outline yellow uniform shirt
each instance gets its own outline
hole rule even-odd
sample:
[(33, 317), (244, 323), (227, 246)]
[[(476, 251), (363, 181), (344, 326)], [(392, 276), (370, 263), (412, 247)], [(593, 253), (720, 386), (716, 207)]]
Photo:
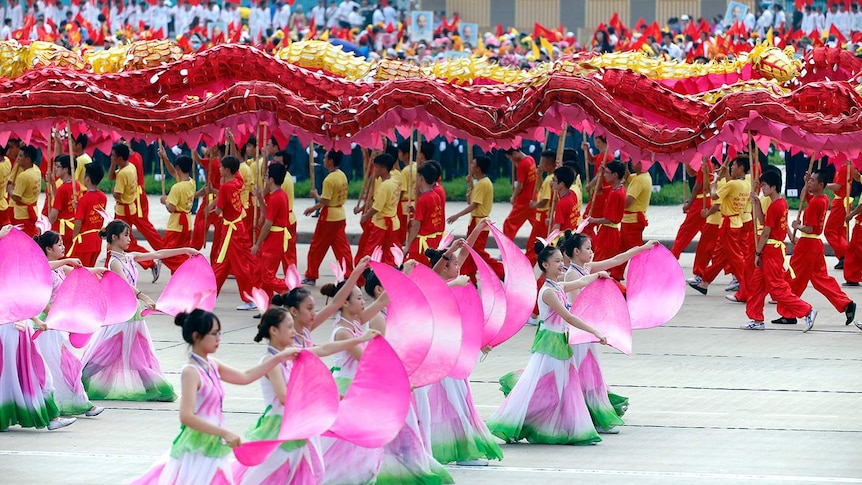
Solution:
[[(130, 163), (116, 173), (116, 180), (113, 192), (119, 195), (119, 202), (115, 208), (116, 214), (122, 216), (137, 214), (136, 200), (138, 195), (137, 174), (135, 166)], [(126, 214), (126, 206), (119, 204), (124, 204), (129, 205), (131, 214)]]
[(75, 178), (78, 182), (83, 185), (84, 181), (85, 173), (85, 168), (87, 164), (92, 163), (92, 159), (87, 153), (83, 153), (76, 158)]
[(41, 187), (41, 173), (38, 167), (34, 165), (28, 169), (19, 172), (14, 187), (13, 195), (21, 198), (22, 203), (13, 202), (13, 217), (17, 219), (28, 219), (30, 216), (28, 206), (32, 206), (37, 202)]
[(325, 221), (330, 222), (342, 221), (346, 219), (345, 212), (343, 206), (347, 199), (348, 193), (348, 182), (346, 176), (343, 171), (338, 169), (328, 174), (324, 180), (322, 185), (323, 191), (320, 197), (328, 200), (330, 205), (326, 209), (327, 216)]
[[(747, 200), (745, 208), (741, 214), (741, 219), (743, 223), (747, 223), (753, 220), (752, 213), (752, 209), (750, 197)], [(745, 180), (751, 188), (751, 174), (746, 174)], [(765, 216), (765, 210), (764, 213)]]
[(241, 198), (244, 208), (248, 210), (250, 206), (249, 202), (253, 186), (254, 186), (253, 171), (249, 165), (245, 163), (239, 163), (239, 173), (243, 180), (243, 187), (241, 193)]
[(493, 204), (494, 195), (493, 190), (493, 185), (489, 178), (487, 176), (475, 181), (470, 196), (470, 203), (475, 203), (479, 205), (471, 212), (471, 216), (475, 218), (484, 218), (490, 215)]
[(384, 229), (388, 229), (387, 224), (387, 218), (391, 223), (391, 229), (396, 230), (400, 228), (400, 222), (396, 216), (398, 203), (400, 202), (400, 188), (397, 182), (393, 178), (389, 178), (379, 184), (374, 194), (374, 199), (372, 207), (376, 212), (372, 218), (372, 223), (379, 228)]
[[(760, 205), (765, 219), (766, 214), (770, 205), (771, 205), (772, 201), (770, 197), (764, 195), (760, 197)], [(763, 228), (763, 224), (757, 223), (757, 233), (759, 237), (762, 232)]]
[[(401, 200), (406, 202), (408, 198), (408, 191), (412, 188), (416, 187), (417, 167), (417, 163), (414, 162), (403, 168), (405, 169), (400, 173), (404, 183), (401, 185)], [(403, 205), (406, 209), (406, 203)], [(416, 198), (414, 195), (414, 201)]]
[(633, 174), (629, 176), (626, 192), (627, 197), (631, 197), (635, 200), (625, 210), (622, 220), (623, 223), (635, 223), (639, 221), (636, 213), (641, 212), (645, 213), (648, 209), (652, 191), (652, 181), (651, 176), (647, 171), (639, 174)]
[(295, 195), (294, 182), (293, 176), (288, 172), (286, 172), (285, 179), (281, 186), (285, 192), (288, 198), (289, 206), (289, 223), (292, 225), (296, 223), (296, 217), (294, 211), (294, 199)]
[(168, 231), (182, 232), (183, 228), (180, 222), (180, 217), (189, 217), (180, 213), (188, 214), (191, 210), (195, 191), (195, 184), (193, 180), (185, 180), (177, 183), (173, 185), (167, 197), (167, 203), (174, 205), (177, 211), (170, 214), (167, 226)]
[(743, 224), (741, 216), (750, 200), (750, 195), (751, 188), (749, 183), (744, 180), (732, 180), (727, 182), (717, 189), (716, 193), (719, 197), (720, 211), (725, 218), (730, 218), (730, 228), (741, 228)]
[(7, 185), (11, 172), (11, 163), (5, 156), (0, 162), (0, 211), (4, 211), (9, 207), (7, 189)]
[[(552, 197), (550, 183), (551, 183), (552, 175), (547, 175), (544, 179), (537, 194), (536, 198), (536, 202), (540, 202), (546, 200), (547, 202), (544, 207), (540, 207), (535, 210), (541, 213), (550, 211), (551, 197)], [(537, 220), (544, 220), (537, 217)]]

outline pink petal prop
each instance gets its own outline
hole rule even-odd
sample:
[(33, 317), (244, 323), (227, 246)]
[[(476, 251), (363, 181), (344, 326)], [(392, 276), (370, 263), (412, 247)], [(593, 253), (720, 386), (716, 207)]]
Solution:
[(85, 347), (89, 341), (93, 334), (81, 334), (71, 333), (69, 336), (70, 342), (72, 346), (79, 349)]
[(481, 299), (477, 290), (472, 284), (450, 287), (460, 310), (460, 314), (462, 333), (462, 340), (460, 354), (455, 366), (448, 376), (456, 379), (465, 379), (469, 377), (476, 363), (481, 350), (484, 325), (484, 317)]
[(199, 308), (209, 311), (214, 310), (216, 298), (216, 281), (212, 268), (206, 258), (201, 254), (188, 259), (173, 274), (165, 287), (156, 304), (156, 309), (163, 313), (174, 316), (182, 312), (187, 312)]
[(104, 325), (112, 325), (125, 322), (131, 319), (137, 311), (138, 307), (138, 301), (135, 295), (135, 291), (121, 276), (109, 271), (103, 274), (100, 282), (100, 286), (107, 302), (106, 315), (104, 321)]
[(392, 253), (396, 267), (400, 267), (403, 263), (404, 259), (404, 255), (403, 251), (400, 247), (396, 246), (390, 247), (390, 252)]
[(259, 312), (264, 313), (269, 307), (270, 302), (266, 292), (259, 288), (253, 288), (250, 295), (247, 293), (243, 293), (243, 296), (249, 300), (255, 303)]
[(340, 282), (346, 280), (346, 268), (345, 261), (342, 259), (341, 265), (334, 262), (330, 264), (330, 267), (333, 272), (334, 277), (336, 282)]
[(18, 322), (37, 315), (43, 310), (50, 300), (52, 291), (52, 281), (51, 270), (46, 256), (34, 240), (19, 230), (13, 228), (8, 235), (0, 239), (0, 324)]
[(383, 337), (376, 337), (368, 343), (358, 366), (356, 374), (340, 404), (337, 418), (325, 435), (335, 437), (368, 448), (381, 447), (393, 440), (404, 425), (411, 398), (410, 381), (402, 363), (393, 347)]
[(51, 230), (51, 224), (48, 218), (44, 215), (40, 213), (35, 224), (40, 233), (44, 233)]
[(322, 434), (335, 423), (340, 406), (338, 389), (328, 368), (319, 358), (307, 350), (302, 350), (295, 359), (287, 384), (282, 422), (278, 439), (245, 443), (233, 450), (239, 462), (247, 466), (255, 466), (263, 463), (272, 451), (285, 441), (305, 439)]
[(506, 310), (506, 298), (501, 281), (487, 263), (470, 246), (465, 246), (477, 267), (477, 279), (481, 288), (480, 297), (482, 303), (484, 324), (482, 342), (482, 347), (486, 346), (499, 332), (505, 322)]
[[(614, 281), (610, 279), (599, 279), (585, 287), (572, 304), (571, 313), (602, 333), (607, 338), (608, 344), (616, 348), (627, 355), (631, 353), (632, 343), (632, 336), (631, 323), (625, 299)], [(569, 344), (583, 343), (598, 342), (594, 335), (570, 326), (569, 331)]]
[(291, 289), (297, 288), (301, 286), (301, 278), (298, 270), (295, 264), (291, 264), (286, 270), (285, 275), (285, 282), (288, 288)]
[(629, 262), (626, 296), (628, 308), (631, 316), (631, 325), (634, 330), (653, 328), (665, 324), (677, 314), (684, 302), (686, 285), (683, 272), (678, 262), (666, 247), (659, 245), (640, 253)]
[(103, 323), (107, 314), (107, 302), (106, 295), (103, 291), (98, 278), (85, 268), (79, 267), (68, 274), (55, 293), (52, 305), (45, 322), (49, 329), (66, 331), (71, 333), (86, 334), (94, 333)]
[(386, 328), (386, 339), (393, 348), (400, 358), (408, 374), (414, 372), (422, 363), (430, 349), (434, 330), (430, 304), (415, 282), (396, 269), (378, 262), (369, 263), (389, 296), (391, 301), (399, 304), (390, 304), (387, 314)]
[(372, 261), (376, 262), (380, 262), (382, 259), (382, 250), (381, 246), (376, 246), (378, 247), (375, 247), (371, 254), (371, 257)]
[(99, 215), (103, 217), (103, 224), (107, 225), (110, 222), (114, 220), (114, 217), (110, 215), (105, 211), (100, 209), (96, 209), (96, 211)]
[(453, 230), (452, 232), (451, 230), (445, 234), (441, 240), (441, 241), (437, 248), (438, 250), (442, 250), (448, 248), (454, 240)]
[[(431, 306), (431, 312), (433, 319), (433, 332), (431, 348), (419, 368), (410, 375), (410, 381), (413, 387), (421, 387), (437, 382), (449, 375), (459, 359), (462, 337), (460, 309), (448, 284), (436, 273), (430, 268), (424, 265), (417, 265), (408, 276), (418, 285), (428, 302), (434, 302)], [(404, 304), (400, 301), (393, 300), (390, 306)]]
[(503, 265), (506, 269), (505, 281), (503, 285), (506, 296), (506, 318), (499, 332), (488, 344), (494, 347), (504, 342), (519, 332), (532, 313), (537, 297), (537, 290), (532, 265), (526, 256), (515, 243), (492, 224), (489, 228), (500, 249)]
[(585, 218), (578, 226), (575, 231), (575, 233), (582, 233), (589, 223), (588, 219)]

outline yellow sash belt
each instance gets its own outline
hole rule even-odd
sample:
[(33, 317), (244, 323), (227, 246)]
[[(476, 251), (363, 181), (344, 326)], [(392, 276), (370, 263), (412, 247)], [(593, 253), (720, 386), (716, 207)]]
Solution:
[(216, 260), (217, 263), (221, 263), (224, 261), (231, 237), (234, 230), (238, 230), (236, 224), (243, 220), (243, 215), (239, 215), (241, 216), (232, 221), (223, 220), (223, 225), (228, 226), (223, 242)]
[(283, 232), (283, 251), (286, 252), (288, 248), (288, 243), (292, 236), (289, 231), (286, 227), (278, 226), (271, 226), (270, 232)]
[(429, 247), (427, 240), (435, 238), (444, 235), (443, 231), (430, 234), (426, 235), (417, 235), (419, 246), (419, 252), (423, 255)]

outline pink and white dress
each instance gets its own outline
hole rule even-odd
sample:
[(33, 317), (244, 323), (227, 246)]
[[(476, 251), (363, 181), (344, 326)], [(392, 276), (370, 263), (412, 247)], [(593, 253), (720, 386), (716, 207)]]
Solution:
[[(75, 353), (70, 341), (68, 332), (50, 329), (39, 334), (36, 339), (36, 343), (43, 358), (54, 388), (54, 400), (61, 415), (70, 416), (83, 414), (90, 410), (93, 406), (82, 384), (82, 363)], [(52, 302), (58, 288), (65, 278), (65, 271), (61, 268), (52, 270)], [(39, 317), (44, 321), (47, 314), (43, 314)]]
[(11, 323), (0, 325), (0, 393), (0, 430), (5, 430), (16, 424), (25, 427), (42, 428), (48, 426), (51, 420), (60, 415), (52, 396), (53, 389), (50, 380), (50, 375), (46, 370), (43, 358), (32, 339), (33, 329), (30, 320), (20, 323)]
[[(325, 470), (324, 485), (363, 485), (375, 483), (380, 470), (383, 458), (383, 448), (365, 448), (343, 440), (327, 437), (321, 437), (321, 449), (323, 453)], [(333, 375), (343, 397), (356, 373), (359, 361), (352, 356), (346, 350), (333, 355)], [(350, 324), (352, 336), (357, 337), (362, 336), (363, 328), (355, 322), (349, 322), (339, 314), (336, 319), (336, 326), (333, 330), (330, 340), (334, 342), (336, 335), (339, 331), (345, 331), (343, 327), (338, 326), (337, 323), (343, 321)], [(363, 419), (360, 415), (355, 419)]]
[[(235, 462), (233, 467), (234, 481), (239, 485), (267, 484), (318, 485), (324, 480), (323, 456), (320, 450), (319, 437), (313, 437), (306, 440), (299, 440), (284, 443), (269, 455), (266, 461), (257, 466), (249, 467)], [(284, 406), (279, 400), (269, 379), (265, 378), (260, 380), (262, 392), (267, 405), (265, 412), (247, 433), (247, 439), (251, 441), (274, 440), (278, 438), (284, 413)], [(286, 361), (277, 366), (281, 370), (285, 383), (289, 382), (293, 361)], [(261, 363), (269, 356), (275, 355), (277, 351), (269, 346), (267, 354), (260, 358)], [(304, 343), (311, 343), (310, 335), (306, 333)]]
[[(177, 398), (172, 386), (166, 380), (158, 362), (147, 326), (140, 314), (140, 303), (139, 310), (133, 318), (127, 322), (100, 328), (88, 345), (81, 360), (83, 365), (82, 378), (85, 389), (91, 400), (159, 401), (173, 401)], [(112, 252), (110, 257), (121, 264), (124, 278), (132, 287), (136, 288), (138, 273), (135, 262), (126, 256)]]
[[(229, 460), (231, 448), (225, 444), (219, 436), (203, 433), (182, 425), (180, 433), (174, 441), (169, 453), (152, 466), (143, 476), (134, 481), (131, 485), (233, 485), (233, 480)], [(187, 364), (183, 367), (193, 367), (198, 373), (200, 380), (200, 387), (196, 393), (195, 414), (210, 423), (219, 426), (223, 426), (223, 406), (224, 392), (217, 367), (211, 359), (204, 359), (192, 353), (191, 357), (197, 364)]]
[(525, 439), (532, 443), (584, 445), (602, 441), (593, 425), (585, 402), (581, 384), (571, 348), (568, 342), (568, 325), (559, 314), (543, 301), (544, 294), (550, 290), (568, 307), (567, 296), (559, 285), (547, 280), (539, 292), (538, 301), (541, 321), (531, 350), (532, 354), (525, 369), (500, 407), (488, 421), (488, 427), (493, 434), (509, 443)]
[(504, 454), (474, 407), (471, 390), (468, 379), (454, 379), (448, 377), (428, 387), (428, 396), (430, 411), (430, 440), (434, 458), (441, 463), (461, 462), (482, 459), (490, 459), (502, 460)]

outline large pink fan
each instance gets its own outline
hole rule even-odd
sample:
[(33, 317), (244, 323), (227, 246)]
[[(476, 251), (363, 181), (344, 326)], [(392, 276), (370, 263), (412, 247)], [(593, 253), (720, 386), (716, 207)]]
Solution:
[(52, 290), (52, 281), (51, 270), (46, 256), (33, 239), (14, 227), (7, 235), (0, 240), (0, 325), (24, 320), (40, 314), (50, 301)]
[(399, 303), (389, 307), (386, 322), (386, 339), (392, 346), (400, 358), (408, 374), (414, 372), (422, 363), (431, 348), (433, 333), (433, 321), (430, 304), (415, 282), (396, 269), (378, 262), (371, 262), (370, 265), (389, 296), (390, 301)]
[(100, 328), (104, 322), (107, 311), (107, 303), (106, 296), (102, 289), (98, 278), (85, 268), (80, 267), (73, 270), (65, 279), (56, 291), (51, 308), (45, 323), (50, 329), (82, 334), (91, 334)]
[(682, 269), (672, 253), (663, 246), (657, 245), (649, 250), (642, 252), (633, 258), (629, 264), (626, 296), (628, 308), (631, 316), (631, 329), (647, 329), (663, 325), (675, 316), (683, 304), (686, 285)]
[(182, 312), (187, 312), (199, 308), (209, 311), (214, 310), (216, 299), (216, 280), (211, 266), (204, 256), (196, 255), (185, 262), (174, 272), (159, 298), (156, 305), (156, 311), (174, 316)]
[(498, 333), (488, 344), (493, 347), (499, 345), (518, 333), (532, 313), (537, 297), (537, 292), (535, 276), (532, 266), (528, 259), (516, 244), (491, 224), (489, 228), (496, 241), (501, 253), (503, 265), (506, 271), (504, 286), (506, 297), (506, 317), (502, 327)]
[(239, 462), (247, 466), (255, 466), (263, 463), (272, 452), (285, 441), (304, 439), (321, 434), (332, 426), (339, 411), (339, 392), (328, 368), (317, 356), (304, 349), (295, 359), (287, 384), (281, 428), (277, 440), (268, 440), (247, 442), (233, 450)]
[(251, 294), (243, 292), (243, 296), (254, 303), (260, 313), (266, 312), (269, 307), (270, 301), (267, 294), (264, 290), (254, 287), (256, 288), (252, 288)]
[[(632, 344), (632, 333), (630, 317), (625, 299), (614, 281), (610, 279), (599, 279), (585, 287), (578, 296), (572, 305), (571, 313), (602, 333), (607, 338), (608, 344), (627, 354), (631, 354)], [(581, 343), (598, 342), (595, 336), (573, 327), (569, 327), (569, 343), (574, 344)]]
[(486, 346), (499, 332), (505, 322), (506, 312), (506, 298), (501, 281), (487, 263), (470, 246), (465, 246), (477, 267), (477, 279), (481, 288), (480, 297), (482, 303), (484, 326), (481, 347)]
[(368, 343), (358, 366), (356, 374), (340, 404), (337, 420), (325, 434), (367, 448), (375, 448), (383, 446), (392, 441), (404, 425), (411, 397), (411, 388), (407, 373), (398, 355), (390, 344), (382, 337), (376, 337)]
[(120, 276), (110, 271), (106, 271), (102, 276), (100, 283), (102, 291), (106, 297), (107, 307), (104, 321), (104, 325), (112, 325), (125, 322), (131, 319), (137, 311), (138, 307), (138, 301), (133, 288)]
[[(423, 265), (417, 265), (408, 276), (417, 284), (427, 300), (434, 303), (430, 306), (433, 319), (433, 332), (431, 348), (419, 368), (410, 375), (410, 383), (417, 388), (437, 382), (447, 376), (452, 370), (459, 359), (462, 337), (460, 309), (448, 284), (436, 273), (428, 267)], [(392, 300), (388, 308), (406, 303), (397, 300)]]
[(475, 365), (481, 350), (484, 325), (484, 317), (481, 299), (477, 290), (471, 283), (465, 286), (455, 286), (450, 288), (460, 309), (460, 314), (462, 333), (461, 351), (456, 364), (449, 376), (456, 379), (466, 379), (471, 373)]

